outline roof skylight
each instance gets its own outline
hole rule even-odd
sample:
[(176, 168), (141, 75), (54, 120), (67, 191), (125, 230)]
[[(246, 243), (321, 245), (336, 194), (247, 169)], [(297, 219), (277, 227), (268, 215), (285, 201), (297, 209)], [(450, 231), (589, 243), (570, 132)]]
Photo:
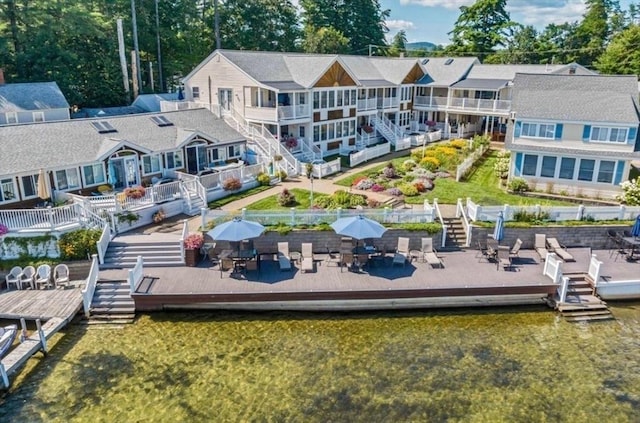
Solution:
[(162, 115), (159, 115), (155, 116), (151, 116), (150, 118), (156, 125), (160, 127), (173, 126), (173, 123), (166, 118), (166, 117)]
[(91, 124), (98, 132), (99, 133), (108, 133), (117, 132), (117, 131), (109, 122), (105, 121), (95, 121), (91, 122)]

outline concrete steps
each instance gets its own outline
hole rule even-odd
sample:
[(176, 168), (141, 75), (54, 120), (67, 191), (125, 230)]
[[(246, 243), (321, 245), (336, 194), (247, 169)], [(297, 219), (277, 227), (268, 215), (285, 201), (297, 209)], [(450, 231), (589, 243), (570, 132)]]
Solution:
[(92, 301), (90, 312), (89, 324), (116, 324), (120, 325), (125, 324), (132, 323), (135, 318), (135, 304), (130, 295), (130, 289), (127, 281), (98, 281)]
[(111, 242), (105, 255), (104, 262), (100, 267), (104, 269), (109, 268), (134, 268), (138, 256), (142, 256), (145, 267), (171, 266), (183, 266), (184, 262), (181, 256), (181, 247), (179, 242), (163, 242), (131, 243)]

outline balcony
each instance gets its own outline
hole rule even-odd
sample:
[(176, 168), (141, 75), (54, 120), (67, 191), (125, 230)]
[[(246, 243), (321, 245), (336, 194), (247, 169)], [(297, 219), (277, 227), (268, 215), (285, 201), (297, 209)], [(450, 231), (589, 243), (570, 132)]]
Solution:
[(378, 99), (374, 97), (374, 98), (363, 99), (359, 99), (357, 102), (357, 111), (364, 111), (375, 110), (377, 109), (377, 105)]
[(277, 121), (277, 109), (274, 107), (260, 107), (246, 106), (244, 110), (244, 118), (248, 120), (275, 122)]
[(378, 109), (382, 109), (397, 108), (399, 107), (399, 97), (387, 97), (385, 98), (378, 98)]
[(416, 96), (415, 99), (414, 106), (426, 107), (438, 109), (446, 109), (447, 105), (447, 97), (427, 96)]
[(503, 114), (508, 114), (511, 107), (511, 100), (500, 100), (482, 99), (468, 98), (452, 97), (448, 108), (457, 110), (468, 111), (491, 112)]
[(278, 115), (281, 120), (294, 120), (301, 119), (310, 118), (311, 115), (310, 110), (310, 106), (307, 104), (301, 104), (303, 105), (287, 106), (278, 106)]

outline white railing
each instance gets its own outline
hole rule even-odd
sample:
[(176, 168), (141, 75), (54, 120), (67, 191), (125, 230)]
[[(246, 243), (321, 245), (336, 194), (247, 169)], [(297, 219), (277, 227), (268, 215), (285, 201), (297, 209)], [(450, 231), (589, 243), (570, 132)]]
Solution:
[(513, 220), (515, 213), (521, 211), (538, 215), (542, 213), (548, 214), (549, 220), (558, 222), (572, 220), (580, 220), (587, 217), (596, 221), (605, 220), (634, 220), (640, 212), (640, 206), (585, 206), (581, 205), (571, 206), (543, 206), (539, 205), (525, 206), (506, 205), (498, 206), (482, 206), (475, 203), (470, 199), (467, 199), (467, 214), (472, 221), (496, 221), (499, 212), (503, 212), (505, 221)]
[(376, 110), (377, 108), (378, 99), (376, 98), (369, 98), (367, 99), (361, 99), (357, 101), (357, 110), (359, 111)]
[(136, 263), (134, 268), (129, 270), (127, 279), (129, 284), (130, 292), (131, 294), (135, 293), (136, 288), (142, 280), (144, 276), (143, 260), (142, 256), (138, 255)]
[(442, 231), (441, 246), (444, 247), (446, 246), (446, 241), (447, 231), (448, 229), (444, 222), (444, 220), (441, 212), (439, 206), (437, 198), (433, 198), (433, 208), (435, 209), (436, 215), (437, 218), (442, 228)]
[(218, 105), (210, 105), (207, 103), (182, 100), (161, 100), (160, 103), (161, 112), (173, 111), (193, 109), (204, 108), (213, 112), (218, 116), (220, 115), (216, 112), (218, 108)]
[(105, 223), (103, 227), (101, 235), (97, 243), (97, 249), (99, 264), (104, 264), (104, 258), (110, 242), (111, 242), (112, 238), (111, 230), (109, 225)]
[(183, 225), (180, 242), (180, 246), (181, 258), (184, 263), (185, 257), (185, 249), (184, 242), (186, 238), (187, 238), (189, 234), (188, 222), (185, 218)]
[(190, 194), (186, 186), (186, 184), (182, 183), (181, 185), (180, 183), (180, 188), (183, 200), (184, 200), (183, 206), (183, 210), (185, 213), (190, 212), (193, 206), (193, 202), (192, 202)]
[(562, 277), (560, 286), (557, 289), (558, 298), (558, 302), (556, 303), (564, 303), (566, 299), (567, 294), (569, 285), (569, 278), (567, 277)]
[(428, 142), (433, 142), (438, 141), (442, 139), (443, 135), (441, 130), (435, 130), (437, 131), (428, 132), (425, 134), (427, 138)]
[(601, 273), (601, 267), (603, 263), (597, 259), (596, 255), (592, 253), (590, 260), (588, 272), (588, 276), (590, 277), (594, 284), (594, 288), (597, 288)]
[(395, 151), (399, 151), (411, 148), (412, 143), (412, 139), (411, 136), (405, 136), (405, 137), (397, 139), (396, 140), (395, 147)]
[(386, 97), (382, 98), (378, 98), (378, 108), (384, 109), (387, 108), (394, 108), (399, 106), (399, 97)]
[(286, 120), (306, 118), (310, 117), (310, 108), (308, 104), (303, 105), (287, 106), (278, 106), (278, 115), (280, 119)]
[(365, 146), (371, 146), (369, 145), (374, 144), (378, 143), (379, 139), (378, 138), (375, 134), (375, 132), (371, 133), (367, 133), (363, 131), (363, 133), (360, 133), (356, 132), (356, 144), (359, 143), (363, 144)]
[(306, 154), (311, 156), (313, 160), (322, 160), (323, 157), (320, 148), (311, 141), (302, 137), (298, 139), (298, 144), (300, 147), (303, 154)]
[(7, 226), (10, 231), (16, 231), (28, 229), (47, 231), (55, 231), (72, 224), (76, 224), (80, 222), (79, 208), (74, 204), (59, 207), (36, 209), (0, 210), (0, 222)]
[(428, 96), (416, 96), (414, 104), (416, 106), (431, 107), (442, 108), (446, 108), (448, 100), (448, 97)]
[(337, 173), (341, 170), (341, 162), (340, 157), (330, 162), (327, 162), (319, 164), (313, 164), (313, 176), (320, 179), (326, 176)]
[(504, 113), (509, 112), (511, 105), (511, 101), (505, 100), (479, 99), (462, 97), (452, 97), (448, 108), (457, 109), (483, 111), (490, 111)]
[(180, 191), (180, 181), (175, 181), (170, 183), (154, 186), (147, 189), (151, 189), (151, 198), (154, 203), (158, 203), (181, 198)]
[(456, 180), (457, 182), (461, 181), (463, 177), (467, 174), (469, 170), (473, 167), (474, 163), (482, 157), (488, 149), (490, 147), (487, 145), (481, 145), (478, 149), (474, 151), (461, 163), (457, 166), (456, 173)]
[(562, 261), (557, 257), (555, 253), (548, 253), (545, 260), (545, 264), (543, 270), (543, 275), (550, 277), (554, 284), (559, 284), (563, 275), (562, 270)]
[(466, 211), (462, 199), (458, 198), (456, 206), (456, 218), (462, 219), (463, 228), (465, 232), (465, 246), (468, 247), (470, 246), (471, 236), (470, 224), (468, 219), (466, 215)]
[(390, 143), (384, 143), (376, 146), (363, 149), (363, 150), (352, 153), (349, 155), (350, 163), (350, 167), (353, 167), (359, 164), (367, 161), (390, 153)]
[(266, 121), (274, 122), (277, 121), (277, 110), (274, 105), (274, 107), (265, 107), (249, 106), (245, 106), (244, 110), (244, 114), (245, 118), (250, 119)]
[(97, 282), (99, 274), (99, 265), (97, 255), (93, 254), (92, 257), (92, 262), (89, 274), (86, 280), (85, 286), (82, 291), (83, 305), (83, 310), (86, 317), (89, 318), (90, 314), (91, 306)]

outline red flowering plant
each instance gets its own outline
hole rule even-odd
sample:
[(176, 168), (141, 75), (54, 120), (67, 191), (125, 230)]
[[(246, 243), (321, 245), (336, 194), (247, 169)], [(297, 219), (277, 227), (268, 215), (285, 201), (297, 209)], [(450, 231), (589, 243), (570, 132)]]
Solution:
[(9, 232), (9, 228), (4, 224), (0, 223), (0, 236), (4, 236), (5, 235)]
[(298, 146), (298, 142), (296, 138), (292, 137), (288, 137), (285, 142), (285, 146), (289, 149), (292, 149)]
[(184, 245), (185, 249), (200, 249), (204, 244), (204, 236), (201, 234), (194, 233), (187, 236), (184, 240)]
[(127, 198), (134, 199), (139, 199), (144, 197), (146, 192), (146, 190), (143, 186), (139, 185), (141, 186), (137, 186), (126, 188), (124, 191), (124, 193)]

